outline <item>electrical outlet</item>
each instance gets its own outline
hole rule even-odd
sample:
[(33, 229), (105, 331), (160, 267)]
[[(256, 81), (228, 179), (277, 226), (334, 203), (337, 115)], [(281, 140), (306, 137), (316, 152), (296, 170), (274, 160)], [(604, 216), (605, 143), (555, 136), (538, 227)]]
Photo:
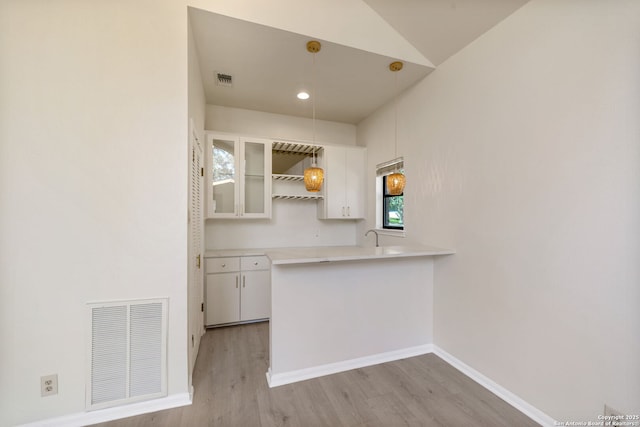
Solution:
[(43, 397), (58, 394), (58, 378), (56, 373), (51, 375), (43, 376), (41, 378), (41, 396)]

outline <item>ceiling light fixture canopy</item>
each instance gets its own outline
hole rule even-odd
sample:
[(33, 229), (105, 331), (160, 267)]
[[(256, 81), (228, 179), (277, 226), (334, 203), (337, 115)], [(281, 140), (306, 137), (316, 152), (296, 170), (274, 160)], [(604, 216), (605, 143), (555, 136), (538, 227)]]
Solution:
[[(386, 177), (386, 187), (389, 195), (396, 196), (403, 194), (404, 189), (406, 182), (406, 176), (400, 171), (396, 171)], [(397, 126), (398, 104), (397, 73), (395, 76), (395, 116), (394, 139), (395, 139), (394, 146), (394, 157), (397, 158)], [(389, 70), (395, 73), (399, 71), (403, 68), (403, 63), (399, 61), (390, 63)]]
[[(306, 190), (310, 192), (319, 192), (321, 188), (324, 178), (324, 173), (323, 169), (318, 167), (316, 163), (316, 150), (315, 146), (312, 155), (312, 163), (310, 167), (305, 169), (304, 174), (304, 181)], [(313, 134), (313, 142), (315, 145), (315, 97), (315, 54), (321, 50), (321, 44), (317, 41), (309, 41), (307, 44), (307, 50), (313, 54), (312, 87), (313, 92), (312, 97), (312, 112)]]

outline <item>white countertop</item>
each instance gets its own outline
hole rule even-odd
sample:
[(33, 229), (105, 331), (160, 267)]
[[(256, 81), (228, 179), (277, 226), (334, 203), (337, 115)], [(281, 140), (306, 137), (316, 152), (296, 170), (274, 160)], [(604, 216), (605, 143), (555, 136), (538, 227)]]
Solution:
[(204, 254), (204, 258), (230, 257), (247, 256), (265, 256), (267, 252), (274, 249), (262, 248), (254, 248), (252, 249), (228, 249), (206, 250)]
[(455, 254), (455, 250), (420, 245), (422, 246), (393, 246), (371, 247), (349, 246), (319, 247), (287, 248), (280, 248), (268, 249), (264, 252), (270, 259), (273, 265), (278, 265), (327, 262), (394, 258), (430, 256)]
[(373, 259), (444, 255), (454, 254), (455, 250), (422, 245), (414, 246), (386, 246), (378, 247), (344, 246), (307, 247), (273, 248), (233, 249), (206, 250), (204, 256), (205, 258), (216, 257), (257, 256), (268, 256), (273, 264), (293, 264)]

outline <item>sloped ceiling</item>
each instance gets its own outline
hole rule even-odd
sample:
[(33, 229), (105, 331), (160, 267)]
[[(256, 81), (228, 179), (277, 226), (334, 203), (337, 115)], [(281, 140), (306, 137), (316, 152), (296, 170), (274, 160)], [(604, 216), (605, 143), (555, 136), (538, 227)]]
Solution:
[(528, 2), (530, 0), (363, 0), (401, 35), (436, 66), (440, 64), (466, 46)]
[[(343, 3), (327, 3), (345, 10), (331, 32), (331, 20), (324, 22), (322, 13), (316, 13), (315, 20), (308, 21), (309, 30), (302, 33), (283, 29), (275, 17), (256, 22), (193, 8), (189, 9), (189, 23), (194, 36), (207, 104), (212, 104), (310, 118), (313, 113), (313, 102), (297, 100), (296, 95), (300, 90), (315, 91), (316, 119), (356, 124), (384, 104), (393, 101), (394, 96), (421, 80), (443, 62), (524, 4), (524, 0), (351, 0)], [(319, 40), (322, 44), (322, 50), (314, 55), (305, 50), (308, 40)], [(232, 87), (216, 85), (218, 72), (233, 76)], [(404, 70), (394, 73), (388, 70), (389, 63), (402, 59)], [(326, 17), (336, 16), (335, 10), (325, 10)], [(353, 21), (353, 29), (347, 24)], [(351, 12), (354, 17), (344, 16)], [(294, 25), (288, 29), (299, 29)]]

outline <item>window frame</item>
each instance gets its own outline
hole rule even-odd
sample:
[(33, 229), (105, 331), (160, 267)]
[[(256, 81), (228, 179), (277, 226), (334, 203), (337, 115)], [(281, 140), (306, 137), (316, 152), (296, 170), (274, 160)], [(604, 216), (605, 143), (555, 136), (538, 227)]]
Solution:
[(381, 234), (389, 235), (399, 237), (406, 237), (406, 224), (404, 224), (404, 193), (402, 194), (403, 208), (403, 223), (402, 227), (384, 227), (385, 217), (384, 219), (385, 209), (384, 203), (386, 198), (398, 196), (385, 196), (386, 190), (386, 181), (385, 177), (395, 172), (400, 171), (404, 173), (404, 159), (401, 157), (382, 163), (376, 165), (375, 187), (376, 189), (376, 230)]
[(382, 223), (381, 225), (383, 230), (389, 230), (404, 231), (404, 213), (402, 216), (402, 225), (398, 226), (389, 225), (389, 215), (388, 206), (389, 200), (398, 197), (402, 197), (403, 213), (404, 211), (404, 192), (399, 195), (393, 195), (387, 194), (387, 177), (392, 173), (387, 173), (389, 174), (382, 175), (382, 202), (381, 207)]

